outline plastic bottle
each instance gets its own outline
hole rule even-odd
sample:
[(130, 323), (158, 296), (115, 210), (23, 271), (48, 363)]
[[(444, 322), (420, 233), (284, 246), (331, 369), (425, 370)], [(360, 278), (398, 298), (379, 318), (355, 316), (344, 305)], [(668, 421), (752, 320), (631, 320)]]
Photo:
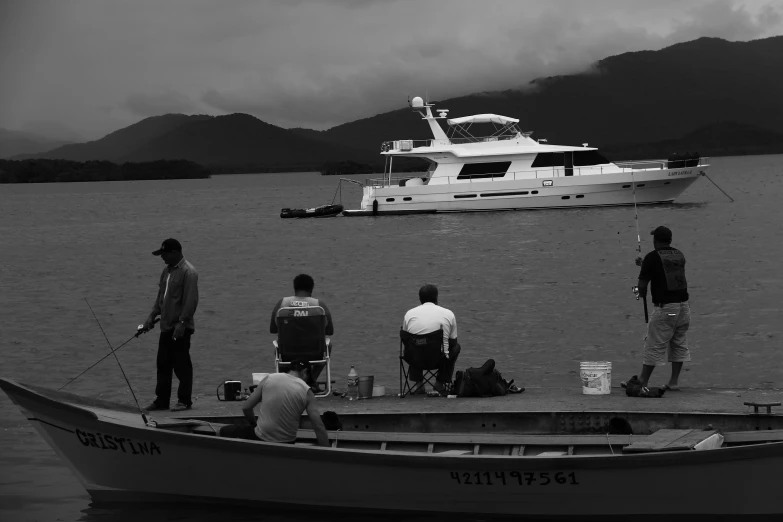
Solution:
[(347, 382), (347, 395), (350, 400), (358, 400), (358, 388), (359, 376), (355, 369), (353, 365), (352, 365), (349, 372)]

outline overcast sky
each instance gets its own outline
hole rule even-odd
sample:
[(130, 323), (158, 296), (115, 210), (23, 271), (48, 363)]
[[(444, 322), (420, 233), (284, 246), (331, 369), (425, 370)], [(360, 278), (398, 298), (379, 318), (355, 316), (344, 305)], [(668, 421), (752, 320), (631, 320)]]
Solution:
[(472, 0), (213, 0), (0, 0), (0, 129), (73, 129), (90, 140), (150, 116), (172, 112), (217, 115), (243, 111), (278, 126), (323, 129), (405, 106), (408, 94), (440, 99), (481, 91), (520, 88), (536, 77), (580, 72), (601, 58), (630, 51), (653, 50), (706, 35), (739, 42), (783, 34), (783, 0)]

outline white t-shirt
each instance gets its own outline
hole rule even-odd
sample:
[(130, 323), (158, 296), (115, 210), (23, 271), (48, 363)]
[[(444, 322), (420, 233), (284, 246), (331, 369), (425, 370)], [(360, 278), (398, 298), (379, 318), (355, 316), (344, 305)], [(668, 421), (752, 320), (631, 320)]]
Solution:
[(405, 332), (418, 335), (434, 332), (443, 327), (444, 343), (444, 352), (448, 355), (448, 339), (457, 339), (457, 324), (454, 312), (433, 303), (428, 302), (409, 310), (405, 315), (402, 327)]
[(255, 432), (260, 440), (272, 442), (289, 442), (295, 440), (301, 417), (306, 408), (309, 387), (303, 380), (286, 373), (274, 373), (269, 375), (260, 382), (259, 386), (262, 390), (262, 398)]

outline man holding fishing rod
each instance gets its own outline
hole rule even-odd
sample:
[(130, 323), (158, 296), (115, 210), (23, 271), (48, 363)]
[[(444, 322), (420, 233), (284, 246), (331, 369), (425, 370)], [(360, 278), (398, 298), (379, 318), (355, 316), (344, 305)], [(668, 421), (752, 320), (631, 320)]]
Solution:
[(178, 401), (171, 411), (180, 411), (190, 409), (192, 405), (192, 392), (193, 370), (190, 355), (190, 339), (194, 331), (194, 316), (198, 303), (198, 275), (194, 267), (183, 257), (181, 244), (174, 238), (164, 240), (160, 248), (151, 254), (160, 257), (166, 264), (159, 281), (159, 290), (152, 311), (144, 323), (142, 331), (148, 331), (154, 328), (155, 320), (159, 314), (161, 330), (157, 355), (157, 382), (155, 391), (156, 399), (145, 409), (148, 411), (169, 409), (172, 384), (172, 370), (179, 380)]
[(637, 257), (636, 264), (641, 266), (638, 281), (638, 295), (645, 300), (645, 313), (648, 282), (650, 283), (654, 311), (649, 319), (648, 330), (645, 342), (643, 366), (639, 379), (642, 386), (646, 388), (650, 377), (656, 365), (665, 365), (668, 351), (668, 360), (672, 365), (672, 373), (669, 383), (662, 388), (668, 390), (679, 391), (678, 379), (684, 362), (691, 360), (686, 335), (690, 322), (689, 298), (685, 276), (685, 258), (683, 253), (675, 248), (671, 247), (672, 231), (663, 225), (652, 231), (654, 250), (648, 253), (643, 260)]

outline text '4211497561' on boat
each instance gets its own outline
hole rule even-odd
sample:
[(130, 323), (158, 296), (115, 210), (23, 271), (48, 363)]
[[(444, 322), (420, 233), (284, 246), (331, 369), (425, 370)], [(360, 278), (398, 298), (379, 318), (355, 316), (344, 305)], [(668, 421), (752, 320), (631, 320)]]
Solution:
[[(707, 159), (692, 155), (680, 156), (675, 159), (610, 162), (593, 147), (552, 145), (531, 138), (532, 132), (522, 132), (518, 126), (519, 120), (494, 114), (484, 114), (448, 119), (446, 110), (439, 109), (437, 117), (432, 114), (432, 106), (416, 96), (411, 102), (412, 109), (421, 114), (430, 126), (434, 139), (384, 141), (381, 154), (387, 157), (388, 170), (381, 179), (369, 179), (362, 186), (363, 192), (360, 209), (343, 211), (345, 216), (579, 207), (660, 203), (673, 201), (708, 168)], [(391, 177), (394, 157), (410, 157), (428, 160), (431, 167), (421, 176)], [(483, 137), (471, 135), (471, 127), (486, 127), (490, 124), (494, 131)], [(437, 119), (446, 119), (449, 131), (447, 136)]]

